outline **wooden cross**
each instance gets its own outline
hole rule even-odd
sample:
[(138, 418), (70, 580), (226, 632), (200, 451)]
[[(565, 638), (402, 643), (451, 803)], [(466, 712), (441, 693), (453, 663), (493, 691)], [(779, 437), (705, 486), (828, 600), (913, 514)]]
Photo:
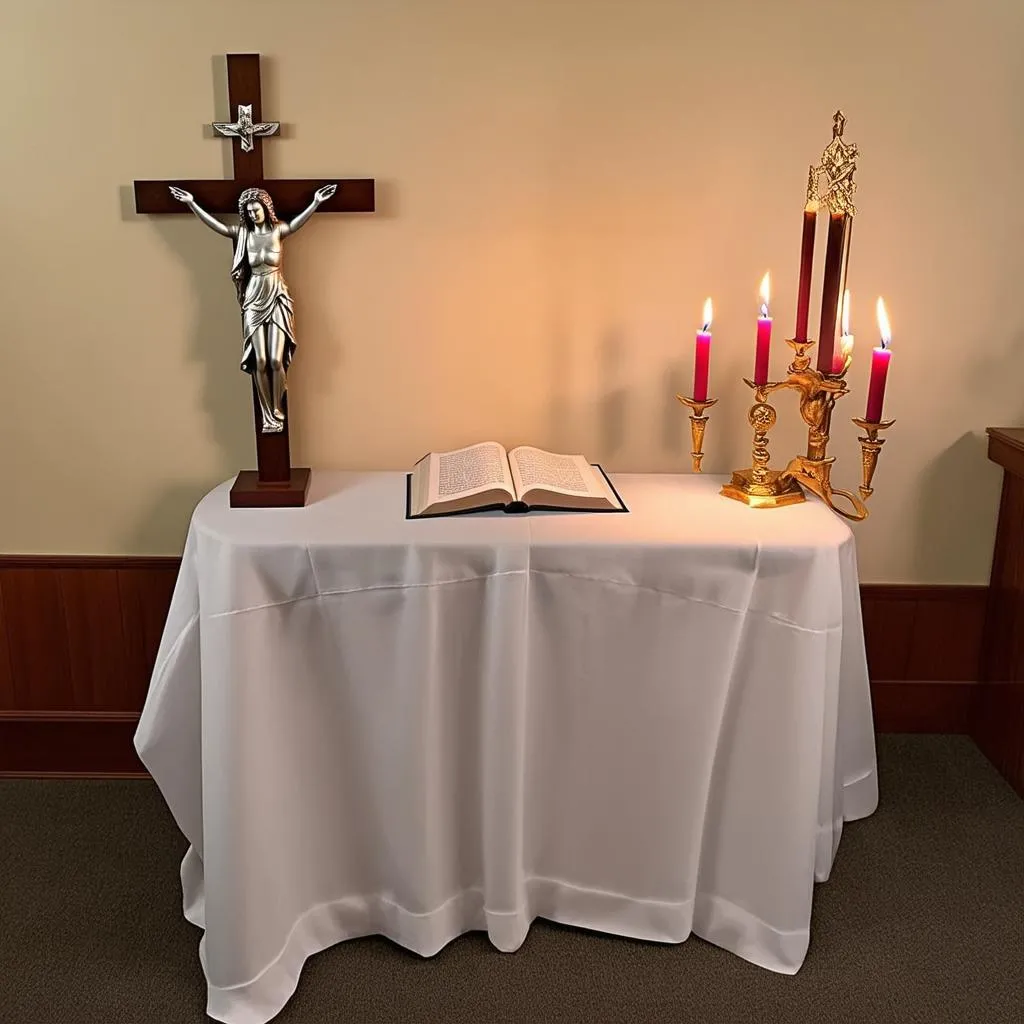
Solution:
[[(289, 219), (309, 205), (318, 186), (336, 182), (337, 192), (319, 207), (319, 212), (355, 213), (375, 211), (374, 179), (265, 179), (262, 148), (264, 136), (276, 133), (279, 122), (262, 123), (260, 54), (227, 54), (229, 104), (237, 119), (234, 123), (214, 123), (216, 132), (232, 137), (233, 177), (228, 179), (156, 181), (139, 179), (134, 182), (135, 208), (139, 214), (192, 215), (188, 207), (174, 199), (168, 188), (173, 184), (193, 194), (197, 205), (214, 214), (236, 214), (239, 194), (248, 187), (261, 187), (271, 194), (278, 216)], [(276, 507), (304, 505), (310, 474), (309, 468), (291, 468), (287, 404), (283, 432), (264, 434), (258, 394), (253, 382), (253, 398), (258, 470), (241, 472), (231, 490), (231, 507)], [(287, 391), (282, 402), (287, 403)]]

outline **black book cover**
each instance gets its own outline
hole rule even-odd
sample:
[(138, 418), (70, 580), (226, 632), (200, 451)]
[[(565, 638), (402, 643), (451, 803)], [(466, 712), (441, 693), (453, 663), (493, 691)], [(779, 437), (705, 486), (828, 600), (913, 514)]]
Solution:
[(406, 474), (406, 498), (405, 519), (419, 519), (447, 517), (499, 510), (509, 514), (527, 514), (532, 511), (541, 511), (578, 513), (612, 513), (629, 512), (628, 508), (601, 465), (591, 464), (604, 478), (609, 488), (622, 507), (615, 508), (575, 508), (564, 506), (530, 505), (518, 500), (507, 503), (497, 503), (454, 511), (427, 513), (415, 516), (411, 512), (412, 472)]

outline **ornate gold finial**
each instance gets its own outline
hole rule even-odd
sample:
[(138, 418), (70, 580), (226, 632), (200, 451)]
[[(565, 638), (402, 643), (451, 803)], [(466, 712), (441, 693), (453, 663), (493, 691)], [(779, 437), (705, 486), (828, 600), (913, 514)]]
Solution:
[[(821, 162), (810, 169), (808, 188), (808, 200), (816, 199), (833, 213), (842, 213), (852, 217), (856, 211), (853, 199), (857, 186), (853, 180), (858, 152), (857, 144), (847, 144), (842, 137), (845, 127), (846, 119), (841, 110), (837, 110), (833, 119), (833, 138), (822, 154)], [(818, 194), (818, 183), (821, 176), (825, 177), (824, 190)]]

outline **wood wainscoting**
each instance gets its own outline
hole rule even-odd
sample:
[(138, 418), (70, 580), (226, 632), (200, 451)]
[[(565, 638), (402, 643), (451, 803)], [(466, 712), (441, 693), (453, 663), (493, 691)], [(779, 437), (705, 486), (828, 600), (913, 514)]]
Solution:
[(180, 562), (179, 558), (120, 557), (0, 556), (0, 774), (97, 776), (146, 774), (134, 750), (133, 736), (144, 700)]
[(880, 732), (970, 733), (980, 675), (988, 586), (866, 584), (861, 586), (862, 609), (876, 729)]
[[(73, 776), (145, 775), (132, 743), (180, 562), (173, 557), (0, 556), (0, 775)], [(979, 677), (987, 586), (863, 585), (862, 603), (877, 730), (884, 732), (968, 732)]]

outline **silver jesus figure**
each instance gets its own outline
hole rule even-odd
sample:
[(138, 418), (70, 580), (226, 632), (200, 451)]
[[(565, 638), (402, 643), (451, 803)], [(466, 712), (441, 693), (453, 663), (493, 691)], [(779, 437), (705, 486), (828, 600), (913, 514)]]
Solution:
[(242, 192), (238, 200), (239, 222), (237, 226), (225, 225), (199, 206), (189, 192), (171, 185), (170, 190), (174, 198), (186, 204), (203, 223), (220, 234), (233, 239), (235, 244), (231, 275), (235, 283), (243, 321), (242, 371), (253, 375), (262, 415), (262, 433), (276, 433), (284, 430), (283, 398), (287, 385), (287, 373), (295, 347), (292, 299), (281, 271), (284, 237), (298, 230), (336, 190), (337, 185), (329, 184), (317, 190), (310, 205), (289, 222), (278, 221), (269, 193), (259, 188), (249, 188)]

